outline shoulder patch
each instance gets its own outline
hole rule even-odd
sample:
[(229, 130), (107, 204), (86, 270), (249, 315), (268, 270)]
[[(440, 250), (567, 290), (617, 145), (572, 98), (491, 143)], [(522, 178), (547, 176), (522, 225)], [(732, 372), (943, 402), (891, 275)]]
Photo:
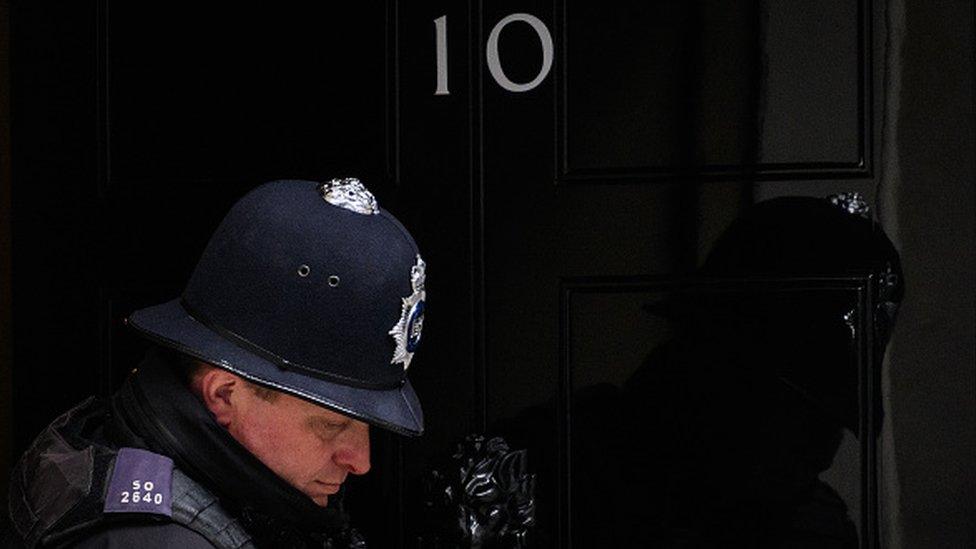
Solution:
[(145, 513), (162, 515), (172, 518), (172, 484), (173, 462), (171, 458), (145, 450), (125, 447), (119, 450), (106, 494), (104, 508), (104, 513)]

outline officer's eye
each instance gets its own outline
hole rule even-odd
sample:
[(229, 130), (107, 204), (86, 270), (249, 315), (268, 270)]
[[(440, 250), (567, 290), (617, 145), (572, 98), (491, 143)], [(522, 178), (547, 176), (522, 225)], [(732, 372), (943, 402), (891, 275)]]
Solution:
[(323, 439), (330, 439), (343, 430), (350, 424), (350, 420), (335, 420), (319, 417), (310, 417), (306, 422), (311, 431)]

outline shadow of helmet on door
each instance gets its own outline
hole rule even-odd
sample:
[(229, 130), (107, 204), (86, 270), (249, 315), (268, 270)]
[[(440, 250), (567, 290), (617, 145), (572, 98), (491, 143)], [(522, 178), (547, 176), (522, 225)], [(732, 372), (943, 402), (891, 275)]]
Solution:
[[(871, 220), (860, 196), (846, 195), (831, 198), (785, 197), (758, 203), (746, 211), (718, 240), (698, 273), (705, 279), (721, 281), (717, 288), (679, 293), (647, 307), (649, 313), (669, 318), (677, 327), (677, 336), (655, 349), (625, 384), (622, 415), (631, 444), (620, 452), (626, 489), (618, 493), (620, 542), (625, 546), (857, 547), (858, 533), (845, 502), (833, 488), (819, 478), (832, 464), (846, 429), (856, 436), (866, 434), (864, 418), (871, 417), (876, 435), (884, 416), (880, 389), (880, 363), (903, 289), (898, 252), (876, 222)], [(855, 292), (816, 284), (817, 279), (876, 276), (876, 304), (868, 320)], [(874, 364), (861, 369), (863, 332), (870, 319)], [(873, 402), (863, 402), (863, 382), (872, 384)]]

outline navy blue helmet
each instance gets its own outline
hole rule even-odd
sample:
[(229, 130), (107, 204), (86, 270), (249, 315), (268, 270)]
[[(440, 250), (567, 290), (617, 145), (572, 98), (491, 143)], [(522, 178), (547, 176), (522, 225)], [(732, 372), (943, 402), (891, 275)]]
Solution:
[(356, 179), (336, 179), (324, 183), (296, 180), (271, 181), (251, 191), (234, 205), (212, 237), (180, 298), (133, 312), (126, 322), (149, 339), (234, 373), (257, 384), (291, 394), (377, 426), (416, 436), (424, 430), (420, 402), (406, 375), (421, 338), (425, 305), (425, 264), (411, 235), (391, 214), (379, 207), (371, 193)]

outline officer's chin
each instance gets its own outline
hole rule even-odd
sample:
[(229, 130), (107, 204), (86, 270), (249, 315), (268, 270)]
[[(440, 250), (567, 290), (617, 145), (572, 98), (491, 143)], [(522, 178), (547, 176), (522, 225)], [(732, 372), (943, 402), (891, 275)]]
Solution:
[(328, 504), (328, 495), (321, 495), (319, 496), (312, 496), (311, 498), (318, 506), (322, 507), (326, 507)]

